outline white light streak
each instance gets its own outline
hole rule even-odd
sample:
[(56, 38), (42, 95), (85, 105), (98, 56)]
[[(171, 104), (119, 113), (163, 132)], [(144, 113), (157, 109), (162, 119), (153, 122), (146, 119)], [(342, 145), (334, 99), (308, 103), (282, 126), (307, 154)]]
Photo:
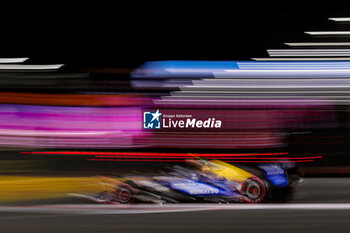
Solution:
[(248, 73), (257, 73), (255, 74), (264, 73), (273, 73), (288, 74), (292, 73), (299, 74), (307, 74), (311, 73), (324, 74), (335, 74), (339, 73), (344, 74), (349, 74), (350, 76), (350, 69), (333, 69), (323, 70), (321, 71), (317, 69), (313, 70), (291, 70), (287, 69), (283, 70), (247, 70), (231, 69), (233, 70), (227, 69), (229, 70), (224, 70), (225, 72), (238, 73), (243, 73), (241, 74)]
[(277, 53), (282, 52), (280, 53), (289, 52), (335, 52), (333, 53), (342, 52), (350, 52), (350, 49), (272, 49), (270, 50), (266, 50), (270, 53)]
[(273, 57), (274, 56), (323, 56), (350, 56), (350, 49), (270, 49), (272, 50), (267, 50), (268, 54)]
[(319, 35), (350, 35), (350, 31), (308, 31), (306, 32), (305, 33), (305, 34), (318, 36)]
[(338, 17), (336, 18), (329, 18), (329, 20), (337, 22), (350, 22), (350, 18), (348, 17)]
[(307, 57), (323, 57), (327, 56), (336, 57), (344, 57), (342, 56), (350, 57), (350, 53), (336, 53), (326, 52), (324, 53), (288, 53), (282, 54), (284, 53), (268, 54), (272, 57)]
[(292, 46), (298, 46), (302, 47), (313, 46), (350, 46), (350, 42), (297, 42), (295, 43), (284, 43), (285, 45)]
[(0, 58), (0, 63), (21, 63), (29, 59), (30, 58), (24, 57), (22, 58)]
[(320, 58), (316, 57), (308, 58), (310, 57), (298, 58), (289, 58), (287, 57), (283, 58), (279, 58), (274, 57), (270, 58), (251, 58), (252, 60), (257, 61), (350, 61), (350, 57), (326, 57)]
[(33, 65), (15, 64), (9, 64), (3, 65), (5, 64), (0, 64), (0, 69), (7, 70), (47, 70), (58, 69), (62, 67), (64, 65), (62, 64), (44, 65)]
[(330, 69), (349, 69), (350, 67), (350, 62), (342, 61), (344, 62), (325, 62), (327, 61), (321, 62), (311, 62), (313, 61), (307, 62), (274, 62), (270, 61), (266, 62), (260, 61), (262, 62), (236, 62), (240, 69), (265, 69), (263, 70), (272, 69), (279, 69), (283, 70), (288, 69), (300, 70), (311, 69), (323, 69), (321, 70)]

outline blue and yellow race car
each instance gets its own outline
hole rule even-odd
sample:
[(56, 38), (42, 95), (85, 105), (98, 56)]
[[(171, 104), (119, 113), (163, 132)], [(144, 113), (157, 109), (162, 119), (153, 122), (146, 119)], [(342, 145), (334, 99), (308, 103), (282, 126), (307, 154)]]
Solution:
[(188, 160), (186, 164), (182, 166), (176, 165), (158, 175), (148, 176), (130, 176), (122, 178), (106, 177), (99, 179), (103, 191), (94, 194), (94, 199), (99, 202), (126, 204), (138, 202), (171, 203), (196, 202), (209, 202), (224, 203), (237, 202), (258, 203), (264, 201), (283, 201), (287, 200), (292, 196), (295, 182), (289, 177), (283, 164), (265, 164), (257, 165), (255, 172), (248, 171), (228, 163), (218, 160), (208, 160), (198, 159), (196, 160)]

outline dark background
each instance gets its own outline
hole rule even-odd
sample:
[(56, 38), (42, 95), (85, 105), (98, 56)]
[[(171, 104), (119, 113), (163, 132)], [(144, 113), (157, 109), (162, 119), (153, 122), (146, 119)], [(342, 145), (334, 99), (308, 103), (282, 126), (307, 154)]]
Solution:
[(153, 60), (178, 59), (219, 60), (246, 60), (252, 57), (267, 57), (266, 48), (284, 48), (283, 42), (304, 41), (309, 37), (302, 32), (306, 30), (321, 30), (334, 29), (335, 23), (327, 20), (328, 17), (345, 17), (350, 15), (350, 4), (346, 3), (326, 2), (318, 2), (314, 4), (304, 2), (284, 1), (277, 3), (255, 2), (251, 1), (239, 2), (234, 1), (222, 3), (211, 2), (185, 3), (176, 2), (150, 3), (141, 3), (133, 1), (126, 3), (117, 2), (106, 4), (101, 2), (85, 3), (78, 5), (55, 3), (43, 6), (24, 5), (19, 3), (11, 9), (2, 9), (2, 21), (0, 42), (3, 46), (0, 50), (0, 57), (29, 56), (31, 64), (44, 63), (65, 63), (69, 68), (105, 67), (134, 68), (146, 61)]

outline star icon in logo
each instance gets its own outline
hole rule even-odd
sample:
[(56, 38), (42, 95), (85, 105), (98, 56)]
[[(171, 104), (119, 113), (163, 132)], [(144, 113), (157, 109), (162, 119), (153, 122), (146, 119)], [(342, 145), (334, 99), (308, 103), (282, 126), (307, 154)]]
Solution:
[(160, 114), (159, 109), (156, 109), (158, 110), (154, 113), (151, 113), (151, 114), (153, 117), (151, 121), (152, 122), (155, 120), (159, 121), (159, 116), (161, 116), (161, 112)]

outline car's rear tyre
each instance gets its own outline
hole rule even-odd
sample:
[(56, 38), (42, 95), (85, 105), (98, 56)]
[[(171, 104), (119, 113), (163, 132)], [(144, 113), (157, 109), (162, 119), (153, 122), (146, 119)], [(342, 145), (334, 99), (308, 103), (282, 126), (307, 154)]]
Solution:
[(121, 204), (125, 205), (132, 204), (135, 200), (135, 191), (130, 185), (126, 184), (121, 184), (116, 187), (115, 196), (115, 202)]
[(266, 187), (264, 183), (257, 177), (252, 177), (243, 182), (241, 189), (241, 192), (243, 199), (244, 202), (253, 203), (258, 203), (264, 200), (264, 199), (266, 195)]

